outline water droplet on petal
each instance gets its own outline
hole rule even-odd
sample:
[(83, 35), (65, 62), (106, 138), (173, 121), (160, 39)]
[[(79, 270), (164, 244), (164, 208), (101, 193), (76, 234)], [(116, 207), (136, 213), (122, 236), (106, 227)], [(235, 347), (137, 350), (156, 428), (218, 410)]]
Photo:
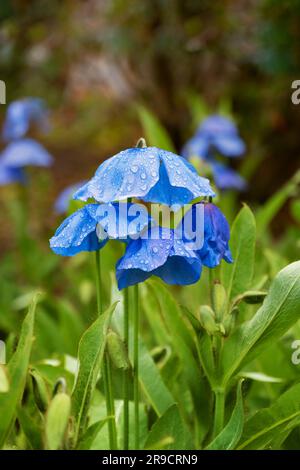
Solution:
[(137, 173), (138, 170), (138, 166), (136, 165), (132, 165), (131, 168), (130, 168), (133, 173)]

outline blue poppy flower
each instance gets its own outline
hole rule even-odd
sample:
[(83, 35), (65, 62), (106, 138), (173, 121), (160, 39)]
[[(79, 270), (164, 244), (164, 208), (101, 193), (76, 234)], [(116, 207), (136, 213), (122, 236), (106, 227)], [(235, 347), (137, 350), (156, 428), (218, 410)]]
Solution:
[(140, 198), (145, 201), (170, 205), (177, 204), (183, 205), (200, 196), (214, 196), (208, 180), (199, 176), (193, 166), (184, 159), (170, 152), (154, 147), (146, 147), (144, 148), (132, 148), (125, 150), (110, 158), (100, 165), (92, 179), (75, 193), (74, 198), (86, 201), (90, 198), (94, 198), (97, 202), (111, 202), (128, 198)]
[[(183, 239), (186, 241), (193, 242), (195, 235), (199, 230), (203, 231), (203, 245), (196, 251), (204, 265), (210, 268), (213, 268), (219, 265), (222, 259), (229, 263), (233, 262), (231, 252), (229, 247), (230, 231), (229, 225), (224, 215), (218, 207), (211, 203), (201, 203), (195, 204), (185, 215), (181, 223), (183, 228)], [(197, 228), (197, 211), (200, 204), (204, 211), (204, 213), (200, 224)], [(187, 219), (191, 217), (191, 222), (189, 225), (184, 223)]]
[(183, 154), (187, 159), (194, 155), (206, 160), (216, 151), (226, 157), (241, 157), (245, 151), (245, 142), (239, 137), (236, 125), (230, 119), (217, 115), (212, 115), (203, 121), (203, 122), (199, 127), (194, 137), (191, 138), (186, 144), (183, 150)]
[(213, 174), (214, 180), (217, 187), (222, 190), (233, 189), (240, 191), (244, 191), (247, 187), (247, 182), (235, 171), (229, 167), (222, 164), (218, 162), (213, 162), (211, 163)]
[(63, 221), (53, 237), (50, 240), (50, 248), (57, 254), (65, 256), (72, 256), (83, 251), (96, 251), (102, 248), (107, 242), (109, 238), (127, 241), (129, 237), (133, 237), (143, 230), (150, 222), (150, 219), (146, 207), (139, 204), (99, 204), (96, 203), (92, 204), (88, 204), (75, 212)]
[(33, 139), (26, 138), (24, 139), (17, 140), (8, 144), (1, 154), (1, 159), (2, 163), (8, 167), (15, 168), (22, 168), (28, 166), (50, 166), (53, 160), (52, 157), (44, 147)]
[(180, 285), (186, 285), (194, 283), (200, 279), (202, 268), (201, 260), (193, 250), (188, 249), (184, 241), (180, 238), (176, 238), (174, 230), (157, 226), (147, 231), (147, 237), (142, 236), (136, 240), (130, 241), (127, 247), (124, 255), (118, 262), (116, 266), (116, 275), (119, 289), (121, 289), (142, 282), (153, 275), (160, 277), (165, 282), (169, 284)]
[(20, 183), (24, 183), (26, 179), (23, 169), (19, 168), (14, 168), (8, 167), (2, 163), (1, 159), (0, 162), (0, 186), (2, 186), (17, 182)]
[(36, 98), (25, 98), (13, 102), (8, 106), (5, 120), (3, 128), (3, 138), (7, 141), (18, 139), (24, 136), (28, 131), (31, 124), (36, 124), (40, 130), (45, 131), (48, 127), (48, 113), (44, 104), (43, 100)]
[(59, 195), (56, 200), (54, 206), (55, 212), (58, 214), (63, 214), (67, 212), (69, 207), (70, 201), (74, 195), (75, 193), (85, 182), (81, 182), (69, 186), (64, 189)]

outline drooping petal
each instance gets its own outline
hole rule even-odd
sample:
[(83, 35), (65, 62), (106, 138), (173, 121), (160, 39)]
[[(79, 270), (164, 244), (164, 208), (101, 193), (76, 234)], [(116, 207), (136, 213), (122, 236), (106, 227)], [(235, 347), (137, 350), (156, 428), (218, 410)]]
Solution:
[(166, 228), (156, 227), (151, 230), (150, 238), (145, 239), (141, 238), (135, 241), (130, 242), (123, 257), (118, 261), (116, 270), (119, 289), (142, 282), (151, 276), (154, 275), (159, 277), (169, 284), (184, 285), (194, 283), (200, 278), (202, 266), (199, 258), (195, 252), (186, 248), (183, 240), (174, 240), (174, 231)]
[(89, 204), (78, 210), (67, 218), (63, 222), (57, 230), (54, 236), (50, 240), (50, 247), (55, 253), (64, 256), (72, 256), (83, 251), (96, 251), (103, 247), (108, 240), (99, 241), (96, 232), (96, 224), (97, 226), (96, 213), (98, 204)]
[(23, 169), (18, 168), (14, 168), (8, 167), (1, 162), (0, 163), (0, 186), (4, 186), (15, 182), (23, 183), (26, 181), (26, 177), (24, 172)]
[(32, 122), (39, 126), (40, 130), (45, 131), (48, 126), (48, 114), (43, 100), (36, 98), (25, 98), (23, 99), (14, 101), (8, 106), (5, 121), (3, 127), (3, 137), (6, 141), (18, 139), (24, 136), (28, 131)]
[(180, 156), (154, 147), (134, 148), (123, 151), (100, 165), (94, 177), (74, 195), (74, 199), (80, 199), (85, 201), (90, 198), (94, 198), (99, 202), (111, 202), (133, 197), (142, 199), (148, 202), (162, 203), (170, 205), (175, 204), (183, 205), (200, 196), (214, 196), (208, 180), (199, 176), (193, 166)]
[(197, 156), (203, 159), (205, 159), (209, 156), (210, 146), (210, 140), (204, 135), (199, 134), (193, 137), (189, 140), (186, 143), (182, 150), (182, 154), (185, 158), (189, 159), (193, 157), (193, 156)]
[(241, 157), (245, 153), (246, 147), (244, 142), (237, 134), (232, 136), (216, 136), (212, 142), (216, 150), (223, 155), (227, 157)]
[(199, 255), (204, 265), (210, 268), (213, 268), (220, 264), (221, 260), (224, 258), (227, 263), (232, 263), (233, 261), (228, 242), (230, 238), (230, 230), (229, 225), (225, 217), (218, 207), (210, 203), (204, 205), (204, 243), (202, 248), (198, 252)]
[(215, 114), (206, 118), (200, 125), (196, 133), (206, 134), (208, 138), (209, 137), (213, 138), (217, 135), (237, 135), (238, 133), (237, 127), (232, 120), (223, 116)]
[(156, 148), (146, 147), (148, 148), (131, 148), (123, 151), (101, 164), (96, 172), (94, 177), (85, 185), (76, 192), (73, 199), (80, 199), (85, 201), (90, 198), (94, 198), (97, 202), (111, 202), (134, 197), (139, 198), (143, 198), (155, 184), (158, 180), (159, 176), (159, 156)]
[(4, 165), (9, 166), (15, 168), (22, 168), (26, 166), (50, 166), (53, 160), (52, 157), (44, 147), (33, 139), (25, 138), (27, 139), (22, 139), (9, 143), (2, 153), (2, 161)]
[(214, 180), (217, 187), (222, 190), (235, 189), (239, 191), (244, 191), (247, 187), (247, 182), (235, 171), (229, 167), (217, 162), (212, 162), (212, 167)]

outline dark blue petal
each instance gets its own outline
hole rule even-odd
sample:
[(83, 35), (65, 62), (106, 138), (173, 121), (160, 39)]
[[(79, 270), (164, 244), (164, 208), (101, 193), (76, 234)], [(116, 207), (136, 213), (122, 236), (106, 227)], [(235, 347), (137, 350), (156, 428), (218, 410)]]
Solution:
[(99, 241), (96, 232), (96, 224), (97, 226), (96, 213), (98, 204), (89, 204), (71, 215), (66, 219), (57, 230), (54, 236), (50, 240), (50, 248), (57, 254), (65, 256), (72, 256), (83, 251), (96, 251), (103, 247), (108, 240)]
[(48, 126), (48, 114), (43, 101), (36, 98), (27, 98), (15, 101), (10, 104), (7, 109), (6, 116), (3, 128), (3, 138), (8, 141), (23, 137), (28, 131), (31, 123), (37, 124), (42, 131), (46, 130)]
[(22, 139), (9, 143), (2, 153), (2, 162), (4, 165), (16, 168), (22, 168), (26, 166), (50, 166), (53, 160), (51, 156), (45, 148), (39, 143), (32, 139), (26, 138), (27, 139)]
[(74, 199), (88, 200), (89, 198), (93, 198), (99, 202), (111, 202), (133, 197), (142, 198), (148, 193), (150, 188), (154, 186), (158, 180), (159, 176), (159, 154), (158, 149), (151, 147), (145, 148), (131, 148), (123, 151), (101, 164), (95, 174), (95, 176), (74, 195)]
[(24, 173), (23, 169), (18, 168), (14, 168), (8, 167), (4, 165), (0, 161), (0, 186), (2, 186), (16, 182), (20, 182), (23, 183), (26, 181), (26, 177)]
[(229, 263), (233, 262), (228, 243), (230, 238), (230, 230), (229, 225), (225, 217), (222, 213), (219, 208), (210, 203), (204, 205), (204, 245), (198, 253), (204, 265), (208, 267), (213, 268), (220, 264), (220, 263), (223, 258)]
[(245, 180), (236, 172), (232, 169), (220, 163), (214, 162), (212, 164), (213, 175), (216, 186), (221, 190), (234, 189), (241, 191), (245, 190), (247, 188), (247, 184)]
[(69, 207), (70, 201), (75, 193), (84, 183), (85, 182), (79, 182), (81, 183), (74, 184), (67, 187), (60, 193), (55, 202), (54, 207), (55, 210), (57, 214), (62, 214), (67, 212)]
[(151, 229), (151, 238), (145, 239), (141, 238), (135, 241), (130, 242), (123, 257), (117, 262), (116, 272), (119, 289), (142, 282), (150, 276), (155, 275), (159, 277), (169, 284), (185, 285), (197, 282), (201, 274), (202, 265), (200, 260), (196, 253), (186, 247), (183, 241), (174, 239), (174, 231), (169, 229), (158, 227)]

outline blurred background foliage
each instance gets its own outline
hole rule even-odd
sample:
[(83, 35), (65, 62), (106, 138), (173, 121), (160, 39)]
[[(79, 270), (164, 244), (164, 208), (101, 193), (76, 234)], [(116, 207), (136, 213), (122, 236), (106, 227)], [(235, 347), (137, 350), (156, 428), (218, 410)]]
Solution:
[[(169, 133), (178, 152), (184, 143), (193, 133), (201, 117), (201, 106), (205, 103), (208, 113), (220, 109), (233, 115), (247, 144), (246, 168), (254, 161), (248, 193), (240, 196), (244, 200), (262, 203), (293, 175), (299, 165), (299, 133), (300, 117), (299, 108), (291, 103), (291, 82), (299, 77), (300, 65), (299, 27), (300, 0), (242, 0), (238, 1), (181, 0), (99, 0), (79, 1), (63, 0), (0, 0), (0, 74), (7, 86), (7, 102), (25, 96), (38, 96), (44, 98), (52, 111), (52, 131), (43, 141), (55, 158), (51, 181), (42, 181), (48, 204), (48, 227), (56, 194), (67, 185), (89, 177), (101, 160), (125, 147), (132, 146), (143, 132), (140, 119), (139, 106), (143, 105), (157, 117)], [(285, 206), (273, 223), (276, 236), (285, 225), (293, 220)], [(44, 196), (31, 189), (38, 199)]]

